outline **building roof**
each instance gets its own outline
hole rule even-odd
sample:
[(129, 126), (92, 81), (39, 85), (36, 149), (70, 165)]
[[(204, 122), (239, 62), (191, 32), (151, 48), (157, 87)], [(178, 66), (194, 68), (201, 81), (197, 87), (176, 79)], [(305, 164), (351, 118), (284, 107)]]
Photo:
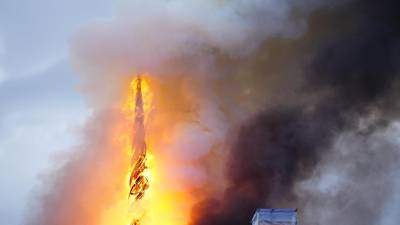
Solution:
[(295, 208), (259, 208), (261, 209), (257, 209), (252, 219), (252, 223), (253, 225), (264, 224), (289, 224), (287, 225), (297, 224), (297, 209)]

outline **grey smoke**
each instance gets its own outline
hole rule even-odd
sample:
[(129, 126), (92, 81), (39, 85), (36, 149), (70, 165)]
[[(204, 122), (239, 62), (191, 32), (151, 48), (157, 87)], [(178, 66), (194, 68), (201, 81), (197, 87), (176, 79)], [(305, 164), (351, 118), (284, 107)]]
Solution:
[(400, 156), (399, 142), (398, 138), (399, 132), (398, 122), (391, 126), (382, 130), (366, 136), (354, 132), (342, 134), (330, 151), (325, 155), (311, 178), (298, 184), (298, 194), (301, 198), (300, 202), (303, 222), (309, 224), (363, 224), (367, 223), (386, 224), (390, 224), (397, 220), (399, 216), (392, 214), (398, 205), (396, 197), (399, 193), (399, 188), (397, 180), (399, 169), (400, 169), (397, 162)]

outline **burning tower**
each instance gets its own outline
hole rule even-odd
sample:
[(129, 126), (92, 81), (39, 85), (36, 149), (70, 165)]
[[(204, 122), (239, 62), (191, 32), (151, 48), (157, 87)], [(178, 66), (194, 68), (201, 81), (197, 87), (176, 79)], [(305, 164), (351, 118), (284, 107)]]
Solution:
[[(133, 198), (134, 202), (142, 199), (146, 191), (149, 187), (149, 180), (145, 173), (147, 166), (147, 150), (145, 138), (144, 115), (143, 103), (142, 86), (142, 81), (141, 77), (137, 77), (136, 88), (134, 119), (133, 129), (132, 146), (133, 156), (131, 162), (131, 167), (132, 169), (129, 181), (129, 185), (130, 189), (129, 193), (128, 198)], [(135, 218), (132, 224), (138, 224), (138, 220)]]

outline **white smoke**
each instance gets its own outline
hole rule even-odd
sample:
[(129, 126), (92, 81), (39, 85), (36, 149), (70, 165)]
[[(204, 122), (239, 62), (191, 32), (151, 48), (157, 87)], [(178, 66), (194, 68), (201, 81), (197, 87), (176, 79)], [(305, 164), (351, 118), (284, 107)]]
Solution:
[[(90, 105), (98, 109), (111, 107), (118, 100), (121, 86), (126, 81), (126, 77), (142, 73), (147, 73), (159, 80), (173, 80), (178, 76), (177, 87), (182, 80), (183, 89), (175, 88), (176, 95), (188, 95), (191, 118), (189, 121), (178, 121), (170, 129), (170, 137), (175, 140), (172, 144), (164, 143), (164, 154), (172, 154), (185, 163), (204, 157), (213, 147), (222, 143), (228, 130), (232, 124), (238, 124), (249, 116), (251, 112), (234, 107), (237, 102), (231, 102), (229, 110), (222, 110), (220, 103), (221, 99), (216, 92), (214, 82), (220, 75), (217, 71), (216, 53), (221, 54), (233, 59), (240, 59), (252, 53), (265, 40), (272, 37), (297, 38), (306, 28), (305, 17), (293, 17), (292, 13), (295, 9), (300, 15), (305, 14), (318, 5), (311, 1), (267, 0), (202, 1), (198, 0), (186, 1), (181, 0), (169, 1), (125, 1), (122, 8), (115, 17), (108, 21), (97, 22), (84, 26), (74, 37), (72, 47), (73, 61), (80, 73), (83, 88), (87, 94)], [(231, 119), (237, 122), (230, 124), (226, 117), (231, 114), (237, 115)], [(176, 169), (186, 174), (187, 168), (183, 167)], [(200, 169), (195, 174), (202, 174)], [(178, 100), (177, 104), (184, 104)]]
[[(182, 0), (168, 1), (157, 0), (155, 1), (126, 1), (117, 15), (109, 21), (93, 23), (82, 28), (73, 39), (72, 51), (73, 61), (80, 72), (82, 79), (82, 87), (88, 93), (89, 102), (96, 107), (106, 107), (115, 103), (124, 76), (141, 73), (148, 73), (160, 79), (174, 79), (169, 77), (179, 75), (183, 76), (186, 83), (190, 83), (188, 89), (197, 101), (195, 123), (181, 125), (175, 129), (185, 130), (185, 137), (181, 137), (180, 145), (172, 149), (192, 149), (186, 156), (204, 155), (213, 144), (223, 139), (225, 133), (229, 128), (224, 114), (221, 110), (213, 83), (216, 77), (220, 76), (215, 68), (216, 64), (216, 51), (231, 58), (239, 58), (244, 57), (256, 49), (266, 39), (279, 36), (290, 38), (296, 38), (306, 27), (305, 17), (293, 18), (292, 11), (296, 10), (302, 13), (307, 13), (317, 6), (316, 2), (311, 1), (269, 0), (235, 0), (231, 1), (199, 0), (186, 1)], [(248, 113), (244, 111), (239, 113), (241, 120), (245, 119)], [(188, 146), (197, 146), (194, 150)]]
[(123, 9), (111, 21), (94, 23), (84, 27), (78, 33), (74, 39), (72, 50), (75, 62), (83, 73), (83, 77), (98, 78), (99, 74), (106, 74), (110, 76), (132, 73), (148, 72), (154, 75), (162, 75), (181, 72), (194, 74), (200, 72), (200, 76), (213, 75), (214, 54), (217, 50), (231, 57), (239, 57), (247, 55), (255, 49), (267, 38), (279, 36), (296, 38), (307, 26), (304, 17), (293, 17), (292, 11), (296, 9), (298, 14), (310, 11), (316, 6), (309, 1), (255, 0), (243, 1), (239, 0), (229, 1), (201, 1), (197, 0), (187, 1), (178, 0), (174, 1), (159, 1), (131, 1), (125, 4)]

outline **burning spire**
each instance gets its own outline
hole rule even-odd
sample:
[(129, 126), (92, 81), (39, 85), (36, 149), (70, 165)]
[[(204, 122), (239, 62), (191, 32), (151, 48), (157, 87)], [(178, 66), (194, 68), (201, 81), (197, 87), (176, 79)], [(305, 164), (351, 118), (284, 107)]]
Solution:
[[(130, 189), (129, 193), (128, 198), (134, 198), (135, 202), (143, 198), (147, 189), (149, 188), (149, 179), (146, 175), (145, 172), (147, 168), (147, 149), (145, 139), (144, 114), (143, 103), (142, 86), (142, 80), (140, 76), (138, 76), (136, 84), (135, 109), (134, 118), (134, 130), (132, 144), (132, 150), (133, 156), (131, 162), (131, 167), (132, 169), (129, 181), (129, 185)], [(138, 224), (138, 220), (139, 219), (135, 218), (131, 224)]]

